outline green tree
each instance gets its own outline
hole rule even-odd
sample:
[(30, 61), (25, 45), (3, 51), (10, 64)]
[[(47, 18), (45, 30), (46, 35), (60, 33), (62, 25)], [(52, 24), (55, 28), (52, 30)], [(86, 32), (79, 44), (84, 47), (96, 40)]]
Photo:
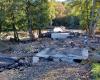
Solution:
[(26, 0), (26, 14), (27, 20), (28, 28), (30, 39), (31, 40), (35, 39), (34, 38), (34, 36), (32, 32), (33, 26), (33, 22), (32, 24), (33, 18), (32, 20), (33, 15), (32, 17), (33, 13), (32, 15), (32, 8), (35, 8), (33, 7), (32, 6), (32, 0)]
[[(19, 39), (17, 29), (18, 25), (17, 27), (17, 20), (19, 9), (20, 5), (19, 7), (20, 0), (7, 0), (6, 3), (6, 9), (7, 7), (6, 12), (7, 17), (6, 15), (7, 19), (6, 17), (7, 20), (6, 21), (8, 24), (8, 26), (12, 26), (12, 30), (14, 31), (14, 37), (15, 41), (18, 41)], [(7, 28), (8, 28), (8, 27), (7, 26)]]
[(35, 0), (33, 6), (34, 6), (34, 10), (33, 15), (34, 15), (33, 20), (33, 26), (35, 26), (39, 31), (39, 36), (41, 36), (41, 29), (45, 28), (49, 25), (50, 21), (49, 12), (49, 8), (48, 4), (49, 4), (48, 0)]
[(2, 31), (3, 24), (5, 21), (5, 10), (4, 5), (4, 1), (1, 0), (0, 3), (0, 34)]
[(50, 22), (50, 26), (52, 26), (53, 21), (52, 21), (56, 16), (57, 11), (56, 11), (55, 7), (56, 5), (56, 1), (54, 0), (50, 0), (49, 3), (49, 14)]

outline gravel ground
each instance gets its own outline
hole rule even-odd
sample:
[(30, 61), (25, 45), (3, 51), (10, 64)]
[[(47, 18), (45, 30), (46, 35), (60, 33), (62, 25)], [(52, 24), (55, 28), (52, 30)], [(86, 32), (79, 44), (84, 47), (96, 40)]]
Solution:
[(52, 62), (47, 63), (49, 62), (41, 62), (37, 64), (36, 64), (31, 67), (26, 68), (22, 71), (16, 70), (7, 70), (1, 73), (0, 74), (0, 78), (1, 78), (0, 80), (92, 80), (88, 77), (90, 77), (90, 72), (89, 67), (91, 67), (87, 64), (83, 65), (77, 64), (70, 64), (62, 62), (58, 63)]

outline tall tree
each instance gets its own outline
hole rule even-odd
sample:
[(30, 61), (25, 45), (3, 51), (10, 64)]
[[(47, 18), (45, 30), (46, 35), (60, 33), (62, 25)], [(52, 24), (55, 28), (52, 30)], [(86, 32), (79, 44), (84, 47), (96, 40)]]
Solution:
[(49, 25), (50, 21), (49, 14), (49, 8), (48, 3), (49, 5), (48, 0), (35, 0), (34, 3), (34, 10), (33, 14), (34, 16), (33, 21), (34, 19), (33, 23), (34, 27), (35, 25), (36, 27), (39, 31), (39, 36), (41, 36), (41, 29), (45, 28)]
[[(10, 26), (12, 26), (12, 29), (14, 31), (14, 39), (17, 41), (19, 40), (18, 33), (17, 33), (17, 28), (16, 28), (17, 26), (16, 26), (16, 16), (18, 11), (17, 9), (18, 9), (18, 0), (17, 1), (16, 0), (8, 0), (8, 1), (6, 1), (6, 7), (7, 9), (6, 9), (6, 12), (9, 12), (6, 14), (7, 15), (7, 20), (5, 21), (10, 22)], [(8, 8), (7, 7), (8, 7)]]
[(49, 14), (50, 22), (50, 26), (52, 26), (53, 21), (52, 21), (56, 16), (57, 11), (56, 11), (55, 7), (56, 5), (56, 1), (54, 0), (49, 0)]
[(32, 7), (31, 9), (32, 5), (32, 1), (30, 0), (26, 0), (26, 13), (28, 25), (28, 30), (29, 28), (28, 32), (29, 31), (30, 40), (34, 40), (34, 36), (32, 30), (33, 25), (32, 20)]
[(0, 3), (0, 34), (2, 31), (3, 24), (5, 21), (5, 10), (4, 1), (1, 0)]
[(93, 4), (91, 12), (90, 16), (91, 14), (91, 20), (89, 28), (89, 33), (90, 37), (93, 37), (94, 31), (95, 18), (95, 10), (96, 4), (96, 0), (93, 0)]

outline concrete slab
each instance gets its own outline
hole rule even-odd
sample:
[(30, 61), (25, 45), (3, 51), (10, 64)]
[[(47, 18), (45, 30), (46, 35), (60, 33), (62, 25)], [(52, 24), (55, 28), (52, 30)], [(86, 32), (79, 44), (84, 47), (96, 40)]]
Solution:
[(51, 34), (51, 38), (55, 40), (56, 39), (66, 39), (69, 35), (69, 33), (62, 33), (56, 32), (58, 33), (53, 33)]
[(36, 57), (43, 57), (48, 58), (49, 56), (48, 52), (50, 52), (50, 48), (47, 48), (45, 49), (40, 52), (36, 54)]
[[(40, 52), (36, 54), (36, 57), (33, 57), (33, 63), (37, 63), (38, 62), (40, 57), (44, 57), (42, 58), (47, 59), (50, 57), (54, 58), (53, 59), (53, 61), (59, 62), (61, 59), (61, 61), (65, 61), (68, 62), (73, 63), (73, 60), (76, 59), (83, 60), (87, 59), (89, 54), (88, 53), (88, 49), (85, 48), (81, 49), (75, 49), (77, 48), (73, 49), (73, 48), (70, 50), (66, 50), (66, 51), (65, 55), (62, 51), (61, 53), (58, 52), (54, 49), (51, 50), (51, 48), (47, 48), (45, 49)], [(58, 48), (58, 50), (59, 50), (59, 49)], [(65, 51), (64, 50), (64, 52), (65, 52)], [(52, 52), (53, 52), (53, 53), (52, 54)], [(67, 53), (67, 54), (66, 55), (66, 53)]]

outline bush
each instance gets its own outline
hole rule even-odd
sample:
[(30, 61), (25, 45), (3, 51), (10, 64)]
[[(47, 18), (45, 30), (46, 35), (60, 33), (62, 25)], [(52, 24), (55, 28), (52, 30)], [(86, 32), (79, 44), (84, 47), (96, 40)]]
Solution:
[(67, 16), (65, 17), (55, 18), (53, 21), (53, 25), (56, 26), (64, 26), (70, 29), (79, 29), (80, 27), (80, 20), (78, 16)]
[(92, 65), (92, 69), (91, 72), (92, 70), (92, 75), (94, 79), (92, 80), (100, 80), (100, 63), (93, 63)]

